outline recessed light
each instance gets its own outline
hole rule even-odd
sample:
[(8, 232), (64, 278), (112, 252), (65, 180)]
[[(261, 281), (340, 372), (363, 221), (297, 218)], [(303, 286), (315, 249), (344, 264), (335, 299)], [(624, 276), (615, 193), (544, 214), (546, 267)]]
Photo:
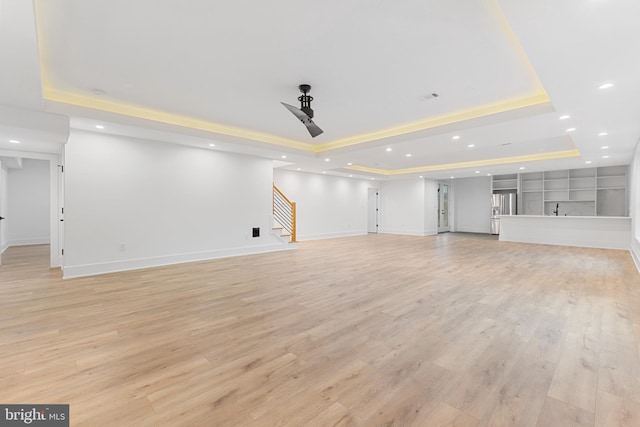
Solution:
[(570, 118), (572, 116), (568, 115), (563, 115), (559, 117), (559, 120), (565, 120)]
[(371, 177), (371, 180), (375, 180), (375, 178), (373, 177)]
[(589, 160), (584, 162), (586, 163), (584, 164), (590, 164), (593, 162)]
[(322, 171), (323, 175), (324, 174), (328, 173), (326, 171)]
[(351, 175), (350, 173), (349, 177), (353, 177), (352, 173)]
[(212, 143), (208, 145), (211, 147), (215, 147), (215, 144)]
[(479, 171), (475, 171), (476, 174), (479, 174), (481, 172)]
[(576, 128), (570, 128), (566, 129), (566, 132), (572, 132), (576, 130)]
[(324, 160), (325, 162), (329, 162), (331, 160), (329, 158), (325, 158)]
[(409, 153), (404, 156), (408, 157), (412, 157), (412, 154)]
[(487, 173), (487, 176), (491, 176), (491, 174), (489, 173)]
[(601, 149), (607, 149), (610, 147), (606, 146), (602, 146)]
[(19, 140), (11, 139), (10, 138), (9, 142), (15, 144), (19, 144), (20, 142)]
[(420, 179), (424, 178), (422, 177), (424, 176), (419, 176)]
[(301, 171), (301, 168), (298, 168), (295, 170), (300, 171)]
[(605, 156), (604, 154), (603, 159), (607, 159), (611, 156), (606, 155)]
[(526, 168), (524, 166), (519, 168), (520, 170), (524, 170)]
[(607, 83), (603, 83), (598, 86), (598, 89), (607, 89), (613, 87), (613, 83), (609, 82), (605, 82)]
[(459, 135), (456, 135), (452, 137), (453, 140), (457, 140), (461, 138), (460, 137)]
[(281, 155), (282, 160), (283, 159), (286, 159), (288, 157), (285, 155)]
[(600, 136), (606, 136), (609, 134), (606, 132), (601, 132), (597, 135)]
[(104, 129), (106, 128), (102, 125), (95, 125), (95, 128), (100, 129)]
[(475, 144), (470, 144), (466, 147), (471, 148), (475, 147)]
[(392, 150), (392, 148), (391, 147), (387, 147), (386, 150), (387, 152), (391, 152)]
[(354, 164), (352, 162), (348, 162), (347, 164), (348, 166), (352, 166)]
[(451, 176), (450, 179), (454, 179), (454, 176)]

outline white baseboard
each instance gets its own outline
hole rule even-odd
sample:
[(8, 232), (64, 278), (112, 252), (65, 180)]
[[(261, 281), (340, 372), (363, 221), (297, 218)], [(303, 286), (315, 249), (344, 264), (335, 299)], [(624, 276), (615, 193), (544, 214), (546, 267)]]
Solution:
[(307, 235), (298, 235), (296, 239), (299, 241), (320, 240), (324, 239), (346, 237), (359, 236), (368, 234), (367, 231), (361, 230), (359, 231), (336, 232), (330, 233), (326, 233)]
[(457, 232), (472, 233), (487, 234), (491, 233), (489, 228), (484, 229), (472, 228), (460, 227), (456, 227), (455, 230), (451, 230)]
[(14, 239), (7, 242), (9, 247), (12, 246), (26, 246), (33, 245), (50, 244), (50, 240), (47, 236), (47, 238), (38, 238), (18, 239)]
[(393, 229), (388, 229), (386, 228), (379, 232), (382, 234), (404, 235), (411, 236), (420, 236), (422, 237), (427, 236), (438, 235), (437, 230), (433, 230), (421, 231), (415, 230)]
[(180, 254), (150, 258), (125, 260), (83, 265), (65, 265), (63, 269), (63, 278), (66, 279), (133, 270), (185, 263), (218, 259), (230, 257), (296, 249), (298, 245), (292, 244), (271, 244), (267, 245), (218, 250), (195, 253)]

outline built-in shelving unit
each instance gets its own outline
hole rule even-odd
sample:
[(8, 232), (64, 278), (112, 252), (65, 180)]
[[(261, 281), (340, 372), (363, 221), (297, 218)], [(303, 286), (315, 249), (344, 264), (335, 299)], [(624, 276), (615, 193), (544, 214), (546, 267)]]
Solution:
[(543, 201), (544, 179), (543, 172), (535, 172), (533, 173), (525, 173), (520, 175), (521, 179), (521, 200), (518, 212), (529, 215), (543, 215)]
[(603, 216), (627, 216), (627, 166), (605, 167), (550, 171), (519, 174), (521, 200), (519, 212), (526, 215), (554, 215), (557, 209), (559, 215), (580, 216), (598, 215)]
[(509, 174), (505, 175), (494, 175), (492, 180), (493, 184), (493, 190), (517, 190), (518, 184), (518, 174)]

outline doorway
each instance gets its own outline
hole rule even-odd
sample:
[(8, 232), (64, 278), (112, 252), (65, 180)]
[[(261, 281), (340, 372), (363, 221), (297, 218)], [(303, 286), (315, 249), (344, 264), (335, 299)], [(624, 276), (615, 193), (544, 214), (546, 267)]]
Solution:
[(449, 188), (449, 183), (443, 182), (438, 182), (438, 233), (446, 232), (450, 232), (450, 208), (449, 197), (450, 193)]
[[(63, 224), (60, 220), (61, 204), (61, 189), (63, 181), (61, 174), (61, 170), (58, 165), (60, 164), (60, 158), (57, 154), (24, 152), (5, 150), (0, 150), (0, 157), (6, 158), (43, 160), (49, 163), (48, 171), (49, 201), (48, 211), (49, 231), (49, 268), (63, 267), (62, 247), (60, 238), (63, 233)], [(7, 231), (7, 224), (10, 219), (7, 214), (7, 219), (4, 221), (5, 225), (4, 231)], [(4, 190), (7, 190), (7, 185), (4, 185)], [(8, 179), (8, 172), (4, 177)], [(7, 210), (6, 204), (3, 209)], [(6, 193), (4, 196), (6, 201)], [(5, 234), (5, 240), (7, 239)]]
[(367, 219), (367, 233), (377, 233), (379, 226), (378, 222), (379, 220), (379, 193), (377, 188), (369, 188), (368, 191)]

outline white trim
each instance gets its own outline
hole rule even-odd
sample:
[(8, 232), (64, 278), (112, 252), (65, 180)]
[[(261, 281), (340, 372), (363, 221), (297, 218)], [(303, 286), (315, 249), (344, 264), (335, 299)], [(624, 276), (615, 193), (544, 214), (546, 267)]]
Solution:
[(192, 253), (188, 253), (150, 258), (146, 258), (116, 261), (102, 263), (72, 266), (65, 266), (63, 270), (63, 278), (66, 279), (133, 270), (164, 266), (169, 265), (211, 260), (230, 257), (297, 249), (297, 245), (289, 244), (272, 244), (255, 247), (249, 247)]
[(46, 244), (50, 244), (50, 239), (46, 237), (42, 237), (44, 238), (34, 238), (22, 239), (10, 240), (7, 245), (8, 247), (19, 246), (41, 245)]
[(297, 236), (297, 240), (299, 241), (320, 240), (324, 239), (345, 237), (360, 236), (368, 234), (368, 231), (350, 231), (348, 232), (341, 232), (325, 233), (309, 235)]
[(460, 227), (462, 228), (457, 228), (450, 230), (453, 232), (473, 233), (480, 234), (490, 234), (490, 230), (479, 230), (476, 226), (475, 228), (471, 227)]
[(403, 235), (412, 236), (419, 236), (423, 237), (428, 236), (437, 235), (438, 231), (436, 229), (423, 231), (414, 230), (396, 229), (384, 229), (379, 232), (381, 234)]

